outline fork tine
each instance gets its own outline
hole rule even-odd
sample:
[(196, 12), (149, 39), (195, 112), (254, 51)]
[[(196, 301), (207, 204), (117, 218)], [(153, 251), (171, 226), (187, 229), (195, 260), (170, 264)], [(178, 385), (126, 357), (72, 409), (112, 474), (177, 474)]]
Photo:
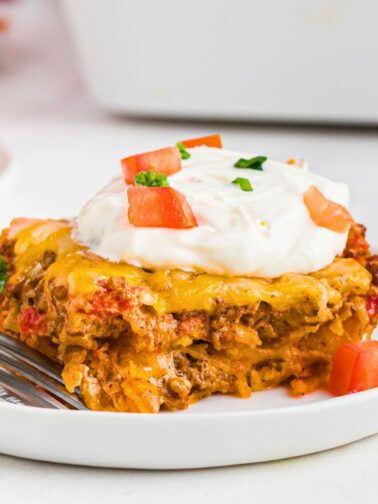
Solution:
[(1, 382), (1, 376), (2, 368), (0, 368), (0, 400), (4, 400), (10, 403), (14, 404), (18, 404), (31, 405), (23, 398), (19, 397), (19, 393), (17, 397), (9, 390), (9, 387), (5, 388), (6, 384)]
[(76, 394), (70, 394), (60, 383), (46, 375), (44, 373), (18, 358), (18, 354), (13, 353), (11, 350), (0, 348), (0, 364), (14, 374), (16, 374), (23, 377), (49, 393), (59, 400), (64, 402), (76, 409), (87, 409), (79, 399)]
[(61, 375), (61, 370), (60, 366), (54, 363), (49, 359), (35, 350), (29, 347), (25, 344), (0, 331), (0, 348), (4, 347), (16, 354), (19, 359), (23, 361), (64, 385)]
[[(27, 346), (26, 344), (15, 339), (0, 331), (0, 348), (3, 354), (3, 359), (8, 358), (8, 366), (12, 365), (17, 368), (18, 372), (24, 374), (28, 371), (29, 373), (28, 379), (45, 388), (50, 385), (50, 392), (66, 402), (72, 407), (76, 409), (87, 409), (80, 399), (78, 394), (71, 394), (65, 389), (63, 381), (61, 377), (61, 367), (43, 355)], [(63, 385), (60, 388), (58, 384)], [(46, 379), (50, 377), (50, 381)]]
[(25, 405), (37, 407), (59, 409), (68, 409), (68, 407), (56, 400), (51, 396), (42, 390), (37, 389), (35, 385), (32, 384), (25, 379), (19, 376), (13, 374), (6, 369), (0, 364), (0, 387), (8, 393), (6, 395), (2, 392), (0, 398), (13, 403), (20, 402)]

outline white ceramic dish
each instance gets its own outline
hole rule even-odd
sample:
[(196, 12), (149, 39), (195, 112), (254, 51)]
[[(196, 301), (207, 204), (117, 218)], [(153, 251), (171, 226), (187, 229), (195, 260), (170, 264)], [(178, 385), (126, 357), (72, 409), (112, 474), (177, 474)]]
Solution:
[(276, 1), (240, 0), (192, 1), (190, 6), (177, 0), (139, 1), (112, 0), (106, 8), (102, 0), (62, 0), (82, 72), (92, 95), (99, 105), (112, 112), (145, 116), (204, 119), (322, 122), (378, 124), (378, 102), (376, 92), (378, 84), (378, 67), (375, 63), (378, 40), (377, 24), (378, 6), (377, 2), (358, 2), (351, 0)]
[(7, 149), (0, 144), (0, 207), (1, 219), (7, 209), (9, 198), (12, 193), (13, 186), (15, 181), (18, 170), (16, 164), (12, 161), (11, 156)]
[(54, 462), (118, 468), (174, 469), (212, 467), (266, 461), (292, 457), (326, 450), (358, 440), (378, 432), (378, 389), (342, 397), (335, 398), (324, 392), (317, 392), (299, 399), (291, 398), (283, 388), (255, 394), (248, 400), (220, 396), (209, 398), (193, 406), (187, 411), (154, 415), (48, 410), (11, 404), (0, 401), (0, 452), (21, 457)]

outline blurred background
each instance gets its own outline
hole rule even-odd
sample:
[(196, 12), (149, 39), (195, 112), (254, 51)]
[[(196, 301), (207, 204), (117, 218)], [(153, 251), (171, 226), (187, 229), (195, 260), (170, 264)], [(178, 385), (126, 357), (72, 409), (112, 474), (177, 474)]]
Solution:
[(355, 217), (368, 225), (370, 240), (378, 242), (378, 229), (373, 218), (377, 211), (378, 107), (378, 4), (372, 0), (265, 0), (192, 0), (190, 4), (171, 0), (108, 1), (92, 0), (0, 0), (0, 224), (5, 225), (15, 215), (60, 217), (75, 215), (85, 201), (119, 170), (119, 159), (127, 154), (170, 145), (183, 138), (220, 131), (227, 147), (270, 156), (283, 161), (291, 157), (305, 158), (314, 171), (349, 184), (352, 199), (351, 210)]

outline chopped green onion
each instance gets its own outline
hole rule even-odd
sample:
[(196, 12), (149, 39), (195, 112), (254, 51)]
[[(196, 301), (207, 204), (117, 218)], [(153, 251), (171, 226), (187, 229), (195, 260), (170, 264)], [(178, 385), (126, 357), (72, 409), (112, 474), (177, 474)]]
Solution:
[(150, 171), (146, 171), (144, 172), (140, 172), (135, 175), (134, 180), (136, 185), (150, 187), (164, 187), (169, 186), (168, 178), (165, 174), (157, 173)]
[(7, 265), (4, 257), (0, 255), (0, 295), (4, 290), (5, 286), (9, 277), (9, 275), (7, 273)]
[(242, 178), (238, 177), (231, 182), (234, 184), (238, 184), (240, 188), (242, 191), (246, 191), (248, 192), (253, 191), (253, 188), (249, 180), (245, 178)]
[(181, 158), (184, 160), (188, 159), (192, 156), (191, 155), (187, 150), (184, 144), (179, 142), (176, 145), (180, 151), (181, 155)]
[(244, 159), (242, 158), (237, 161), (234, 166), (237, 168), (248, 169), (253, 169), (262, 171), (263, 169), (262, 165), (267, 159), (267, 157), (263, 156), (259, 156), (249, 159)]

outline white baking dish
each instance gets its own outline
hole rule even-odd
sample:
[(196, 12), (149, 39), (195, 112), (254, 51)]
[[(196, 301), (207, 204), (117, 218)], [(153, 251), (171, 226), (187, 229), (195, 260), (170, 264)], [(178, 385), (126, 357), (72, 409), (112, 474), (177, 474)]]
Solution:
[(377, 27), (378, 3), (349, 0), (265, 0), (193, 0), (186, 2), (175, 0), (110, 0), (62, 0), (88, 86), (96, 100), (106, 109), (120, 113), (154, 116), (256, 120), (316, 121), (378, 124), (378, 32)]

